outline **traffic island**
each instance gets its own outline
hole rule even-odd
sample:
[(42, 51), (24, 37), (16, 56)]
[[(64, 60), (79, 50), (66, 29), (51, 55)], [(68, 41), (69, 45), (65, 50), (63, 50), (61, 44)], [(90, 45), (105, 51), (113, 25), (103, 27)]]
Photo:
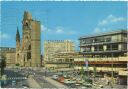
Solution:
[(37, 82), (32, 76), (30, 76), (27, 81), (30, 88), (41, 88), (41, 87)]
[(42, 77), (48, 82), (58, 88), (68, 88), (68, 87), (54, 80), (49, 77), (44, 77), (46, 76)]

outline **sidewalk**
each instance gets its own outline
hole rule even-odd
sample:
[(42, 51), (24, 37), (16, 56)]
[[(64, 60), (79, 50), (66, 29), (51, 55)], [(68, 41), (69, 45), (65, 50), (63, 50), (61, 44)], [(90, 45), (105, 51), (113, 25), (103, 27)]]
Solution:
[(43, 77), (45, 80), (58, 88), (68, 88), (68, 87), (52, 79), (48, 77), (43, 76)]
[(30, 77), (32, 78), (28, 78), (28, 80), (27, 80), (30, 87), (31, 88), (41, 88), (41, 86), (36, 82), (37, 81), (33, 79), (35, 78)]

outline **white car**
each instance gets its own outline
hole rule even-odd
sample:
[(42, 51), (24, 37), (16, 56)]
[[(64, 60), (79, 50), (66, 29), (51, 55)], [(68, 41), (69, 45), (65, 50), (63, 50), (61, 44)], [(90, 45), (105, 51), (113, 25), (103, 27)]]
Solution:
[(103, 85), (99, 85), (99, 88), (103, 88), (104, 86)]
[(69, 79), (65, 79), (64, 82), (65, 83), (67, 84), (71, 82), (71, 80)]
[(52, 78), (54, 79), (58, 79), (59, 76), (57, 75), (53, 75)]

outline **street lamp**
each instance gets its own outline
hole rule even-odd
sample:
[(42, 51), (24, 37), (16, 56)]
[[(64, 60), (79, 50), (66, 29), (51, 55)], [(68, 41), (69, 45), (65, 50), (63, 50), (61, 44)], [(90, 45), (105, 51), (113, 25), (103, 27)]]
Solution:
[(112, 84), (111, 84), (113, 88), (113, 81), (114, 83), (113, 79), (114, 75), (113, 66), (113, 52), (112, 54), (112, 75), (111, 73), (112, 80)]

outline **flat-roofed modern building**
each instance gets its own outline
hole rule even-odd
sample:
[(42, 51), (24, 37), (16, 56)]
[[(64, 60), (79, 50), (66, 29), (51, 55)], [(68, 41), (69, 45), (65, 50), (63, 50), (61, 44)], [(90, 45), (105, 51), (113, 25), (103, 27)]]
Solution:
[(91, 72), (93, 72), (95, 66), (96, 70), (96, 72), (99, 73), (104, 74), (108, 74), (113, 75), (111, 76), (117, 75), (123, 78), (123, 82), (121, 82), (126, 84), (127, 77), (126, 79), (128, 73), (127, 72), (128, 53), (128, 36), (128, 31), (126, 30), (117, 30), (119, 31), (114, 31), (110, 32), (102, 33), (94, 35), (83, 36), (79, 38), (80, 44), (80, 54), (84, 55), (82, 56), (84, 57), (75, 58), (74, 61), (75, 65), (76, 63), (75, 69), (81, 69), (83, 67), (85, 69), (86, 69), (85, 64), (86, 62), (84, 61), (88, 61), (88, 70)]
[[(52, 64), (53, 63), (55, 62), (55, 58), (54, 55), (57, 54), (58, 54), (62, 52), (66, 53), (70, 52), (74, 52), (75, 49), (74, 44), (72, 41), (68, 40), (46, 40), (44, 43), (44, 60), (43, 60), (45, 64), (45, 66), (49, 67), (53, 67)], [(49, 63), (50, 61), (50, 65)]]
[(98, 35), (86, 36), (80, 37), (80, 50), (82, 53), (91, 54), (95, 54), (92, 56), (96, 56), (98, 53), (98, 56), (103, 57), (103, 56), (106, 57), (112, 56), (112, 52), (114, 57), (122, 56), (126, 55), (127, 51), (127, 31), (125, 30), (121, 30), (119, 31), (115, 31), (106, 33), (96, 34)]
[(6, 63), (6, 66), (14, 66), (15, 64), (15, 57), (16, 49), (11, 47), (0, 47), (0, 53), (1, 57), (5, 59)]
[(74, 44), (72, 41), (68, 40), (46, 40), (44, 43), (44, 61), (53, 61), (52, 58), (53, 60), (52, 56), (53, 57), (52, 55), (56, 54), (54, 53), (65, 52), (74, 52), (75, 49)]
[(51, 61), (47, 62), (47, 66), (46, 67), (54, 69), (58, 71), (66, 71), (73, 70), (74, 60), (74, 58), (78, 56), (80, 54), (77, 52), (58, 52), (60, 53), (56, 53), (52, 56), (54, 56), (54, 61), (50, 62)]

